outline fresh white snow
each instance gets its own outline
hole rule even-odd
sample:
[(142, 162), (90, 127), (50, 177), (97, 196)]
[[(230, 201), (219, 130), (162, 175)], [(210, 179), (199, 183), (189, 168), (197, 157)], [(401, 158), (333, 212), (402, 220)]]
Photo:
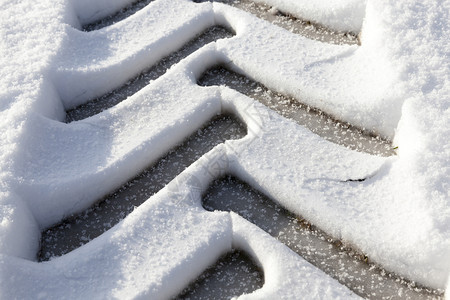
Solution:
[[(361, 31), (361, 46), (330, 45), (298, 36), (237, 9), (218, 3), (194, 3), (188, 0), (156, 0), (134, 15), (109, 27), (88, 33), (80, 31), (81, 24), (100, 19), (125, 6), (131, 0), (103, 1), (11, 1), (3, 0), (0, 6), (0, 298), (138, 298), (151, 295), (153, 299), (173, 297), (220, 256), (236, 246), (245, 250), (258, 261), (265, 273), (265, 287), (242, 298), (295, 298), (298, 294), (327, 298), (346, 298), (355, 295), (257, 228), (234, 214), (204, 211), (200, 203), (200, 194), (215, 177), (227, 173), (235, 174), (330, 234), (354, 246), (386, 269), (429, 287), (449, 290), (450, 258), (450, 147), (450, 98), (449, 21), (450, 1), (386, 0), (343, 1), (332, 4), (322, 1), (269, 0), (261, 1), (296, 16), (340, 30)], [(217, 146), (107, 233), (67, 255), (42, 263), (35, 262), (41, 230), (74, 213), (82, 211), (156, 160), (215, 115), (230, 111), (241, 118), (248, 127), (249, 134), (242, 139)], [(356, 152), (326, 141), (251, 99), (225, 87), (200, 87), (195, 83), (204, 70), (221, 62), (272, 89), (294, 97), (337, 118), (394, 140), (398, 155), (388, 158)], [(68, 124), (62, 123), (65, 111), (123, 84), (130, 78), (212, 25), (224, 25), (234, 29), (236, 36), (207, 45), (171, 68), (166, 74), (115, 107), (87, 119)], [(193, 177), (201, 183), (200, 192), (183, 187), (183, 178)], [(369, 178), (363, 182), (345, 182), (357, 178)], [(306, 278), (293, 270), (299, 269), (309, 274)]]

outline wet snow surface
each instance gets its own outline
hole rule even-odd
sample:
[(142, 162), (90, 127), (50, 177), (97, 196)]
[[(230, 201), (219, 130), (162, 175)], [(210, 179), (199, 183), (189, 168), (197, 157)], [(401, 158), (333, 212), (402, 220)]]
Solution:
[(335, 299), (443, 299), (450, 272), (449, 152), (446, 140), (449, 134), (449, 61), (446, 55), (449, 3), (439, 6), (433, 2), (342, 0), (337, 3), (305, 0), (171, 0), (57, 1), (51, 4), (39, 1), (3, 5), (1, 81), (2, 137), (0, 163), (0, 298), (60, 298), (242, 299)]

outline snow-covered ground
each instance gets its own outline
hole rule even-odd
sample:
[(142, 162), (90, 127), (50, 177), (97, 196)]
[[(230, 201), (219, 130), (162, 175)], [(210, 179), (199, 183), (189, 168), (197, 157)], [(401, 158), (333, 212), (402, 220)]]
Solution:
[[(243, 11), (221, 3), (195, 3), (189, 0), (157, 0), (120, 22), (92, 32), (80, 31), (82, 25), (102, 19), (129, 4), (131, 0), (100, 0), (10, 1), (0, 2), (0, 111), (0, 297), (4, 299), (21, 298), (166, 298), (175, 296), (221, 255), (236, 247), (251, 255), (264, 272), (264, 287), (241, 298), (348, 298), (357, 296), (260, 229), (233, 213), (207, 211), (201, 207), (201, 195), (213, 180), (228, 173), (241, 178), (291, 211), (302, 216), (329, 234), (359, 250), (387, 270), (428, 287), (441, 290), (450, 289), (450, 146), (450, 96), (449, 21), (450, 1), (416, 0), (343, 0), (333, 4), (322, 0), (258, 0), (289, 14), (339, 30), (360, 31), (361, 45), (334, 45), (312, 40), (292, 33)], [(36, 261), (41, 231), (71, 215), (82, 211), (153, 163), (216, 115), (229, 112), (239, 117), (248, 128), (248, 134), (240, 140), (229, 140), (208, 152), (113, 228), (87, 244), (63, 256), (41, 263)], [(226, 87), (201, 87), (196, 83), (204, 71), (218, 64), (224, 64), (273, 90), (293, 97), (332, 116), (393, 141), (398, 155), (385, 157), (354, 151), (326, 140), (248, 97)], [(139, 73), (215, 24), (233, 29), (235, 36), (206, 45), (174, 66), (164, 75), (121, 103), (92, 117), (67, 124), (63, 122), (66, 111), (119, 87)]]

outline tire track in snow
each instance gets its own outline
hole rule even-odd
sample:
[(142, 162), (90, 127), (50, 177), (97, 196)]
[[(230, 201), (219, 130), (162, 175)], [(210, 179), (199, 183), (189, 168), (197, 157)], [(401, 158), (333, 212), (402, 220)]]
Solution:
[(302, 20), (272, 8), (268, 5), (247, 0), (192, 0), (196, 3), (211, 2), (223, 3), (235, 7), (252, 14), (259, 18), (267, 21), (273, 24), (283, 28), (293, 33), (301, 35), (309, 39), (316, 40), (332, 44), (346, 44), (350, 45), (357, 44), (361, 44), (356, 34), (351, 32), (340, 32), (306, 20)]
[[(358, 42), (356, 37), (346, 34), (336, 33), (312, 24), (292, 18), (279, 12), (271, 11), (270, 7), (262, 5), (255, 5), (248, 1), (233, 1), (233, 4), (239, 3), (242, 7), (246, 6), (245, 10), (250, 12), (261, 18), (272, 22), (295, 33), (304, 35), (309, 38), (339, 44), (343, 43), (354, 44)], [(151, 79), (143, 78), (146, 76), (142, 74), (130, 82), (131, 84), (123, 87), (93, 101), (92, 104), (98, 103), (98, 111), (95, 105), (89, 108), (78, 107), (74, 111), (91, 111), (84, 116), (71, 118), (72, 111), (68, 111), (68, 121), (78, 120), (97, 113), (118, 103), (141, 88), (148, 84)], [(249, 86), (259, 85), (261, 92), (267, 94), (272, 94), (272, 99), (277, 98), (277, 103), (268, 106), (277, 111), (284, 116), (296, 120), (295, 116), (299, 110), (307, 111), (305, 115), (312, 112), (312, 115), (317, 116), (328, 124), (329, 117), (317, 111), (311, 110), (308, 108), (300, 108), (288, 98), (273, 92), (254, 82), (249, 82)], [(123, 10), (115, 15), (96, 23), (86, 25), (83, 30), (95, 30), (110, 25), (127, 17), (140, 9), (138, 5), (142, 5), (141, 8), (152, 1), (147, 0), (145, 1), (139, 1), (137, 5), (133, 5)], [(374, 150), (374, 154), (392, 155), (390, 147), (382, 150)], [(357, 142), (354, 146), (351, 142), (343, 142), (344, 145), (353, 147), (358, 150), (360, 146)], [(348, 125), (348, 127), (342, 130), (352, 132), (352, 127)], [(214, 277), (218, 270), (208, 271)], [(124, 93), (124, 98), (119, 99), (115, 96)], [(66, 228), (73, 226), (68, 223), (62, 224)], [(337, 127), (347, 126), (347, 124), (338, 124)], [(227, 4), (232, 1), (218, 1)], [(86, 242), (81, 236), (81, 244)], [(111, 226), (110, 224), (102, 223), (106, 227)], [(97, 215), (98, 211), (94, 211), (93, 215)], [(144, 202), (149, 196), (145, 195)], [(312, 33), (307, 33), (310, 28)], [(209, 290), (210, 284), (209, 282), (207, 290)], [(373, 150), (362, 150), (368, 152)], [(290, 110), (287, 107), (295, 108)], [(313, 36), (319, 32), (318, 36)], [(153, 68), (157, 68), (162, 61), (158, 65)], [(159, 75), (164, 73), (167, 68)], [(154, 71), (159, 73), (159, 70)], [(330, 137), (331, 141), (334, 138)], [(389, 153), (384, 153), (385, 150)], [(132, 207), (127, 208), (132, 210)], [(89, 240), (92, 236), (86, 239)], [(219, 282), (223, 279), (218, 279)]]
[(129, 81), (124, 85), (100, 97), (90, 101), (66, 112), (66, 123), (81, 120), (99, 113), (116, 105), (146, 86), (152, 81), (163, 75), (169, 68), (205, 45), (220, 39), (229, 38), (235, 35), (231, 31), (221, 26), (213, 26), (189, 42), (178, 51), (171, 53), (156, 64)]
[(440, 295), (437, 291), (417, 286), (413, 283), (393, 274), (389, 273), (376, 265), (368, 262), (368, 258), (346, 246), (340, 240), (335, 240), (319, 229), (309, 223), (302, 218), (291, 213), (262, 193), (254, 189), (244, 182), (232, 176), (226, 176), (212, 183), (202, 199), (202, 205), (207, 210), (233, 211), (262, 229), (283, 243), (310, 263), (334, 278), (360, 296), (371, 299), (439, 299)]
[(355, 127), (350, 124), (338, 121), (321, 111), (302, 104), (295, 99), (272, 91), (263, 85), (250, 79), (243, 75), (238, 74), (222, 66), (217, 66), (206, 71), (198, 80), (198, 84), (202, 86), (217, 86), (224, 85), (260, 102), (281, 115), (292, 120), (309, 129), (314, 133), (332, 142), (358, 151), (376, 155), (387, 156), (395, 155), (395, 152), (390, 142), (379, 137), (364, 131)]
[(99, 201), (96, 205), (79, 214), (71, 216), (58, 224), (46, 230), (42, 234), (40, 251), (38, 255), (38, 261), (46, 261), (53, 257), (63, 255), (81, 246), (111, 228), (173, 179), (187, 167), (217, 145), (231, 139), (238, 139), (246, 135), (246, 127), (233, 116), (223, 115), (213, 119), (206, 125), (161, 159), (112, 193)]

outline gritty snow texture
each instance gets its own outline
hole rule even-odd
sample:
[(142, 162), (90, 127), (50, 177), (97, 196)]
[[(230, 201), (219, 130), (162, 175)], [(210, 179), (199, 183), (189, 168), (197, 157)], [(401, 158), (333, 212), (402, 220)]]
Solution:
[[(5, 1), (0, 2), (0, 136), (0, 298), (165, 298), (176, 295), (221, 255), (236, 247), (246, 250), (264, 269), (265, 287), (242, 298), (295, 298), (300, 294), (313, 298), (348, 298), (354, 294), (235, 214), (205, 211), (201, 206), (201, 194), (212, 180), (223, 174), (232, 174), (243, 179), (293, 212), (299, 214), (328, 233), (360, 250), (386, 269), (431, 288), (445, 289), (450, 275), (450, 149), (448, 143), (450, 121), (449, 1), (387, 0), (343, 1), (333, 4), (322, 1), (263, 1), (287, 13), (340, 30), (361, 30), (361, 46), (330, 45), (298, 36), (237, 9), (218, 3), (195, 3), (188, 0), (156, 0), (134, 15), (111, 26), (92, 32), (80, 31), (81, 25), (100, 19), (124, 7), (131, 0), (103, 1)], [(217, 146), (108, 232), (67, 255), (42, 263), (35, 262), (41, 231), (70, 215), (84, 210), (158, 159), (214, 116), (221, 113), (234, 113), (249, 127), (247, 137)], [(332, 116), (393, 140), (398, 155), (386, 158), (353, 151), (327, 141), (249, 98), (225, 87), (200, 87), (195, 82), (205, 70), (217, 64), (224, 64), (278, 92), (289, 95)], [(171, 68), (167, 73), (118, 105), (88, 119), (64, 124), (65, 111), (114, 89), (213, 25), (223, 25), (237, 32), (234, 37), (207, 45)], [(187, 185), (185, 178), (196, 178), (198, 188)], [(293, 268), (299, 268), (309, 276), (295, 273)], [(366, 178), (352, 183), (346, 180)]]
[(255, 0), (255, 2), (265, 3), (289, 15), (316, 23), (324, 25), (340, 31), (350, 31), (356, 33), (360, 32), (364, 17), (367, 0), (335, 0), (331, 5), (329, 1), (323, 0), (310, 1), (306, 0)]

